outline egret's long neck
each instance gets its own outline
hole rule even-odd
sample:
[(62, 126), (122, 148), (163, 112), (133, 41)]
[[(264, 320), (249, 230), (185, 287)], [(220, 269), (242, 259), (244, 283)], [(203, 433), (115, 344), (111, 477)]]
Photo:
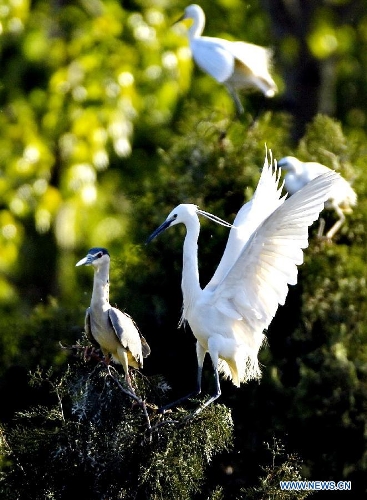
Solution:
[(203, 12), (202, 11), (198, 11), (196, 16), (193, 20), (193, 24), (189, 27), (188, 32), (188, 36), (190, 40), (201, 36), (204, 30), (205, 24), (205, 16)]
[(184, 307), (185, 312), (197, 299), (201, 291), (199, 280), (198, 263), (198, 248), (197, 243), (200, 230), (200, 226), (198, 218), (194, 217), (186, 226), (187, 231), (183, 247), (183, 263), (182, 280), (181, 284), (182, 288)]
[(105, 263), (99, 267), (95, 269), (94, 276), (93, 289), (91, 303), (92, 307), (102, 307), (109, 304), (109, 263)]

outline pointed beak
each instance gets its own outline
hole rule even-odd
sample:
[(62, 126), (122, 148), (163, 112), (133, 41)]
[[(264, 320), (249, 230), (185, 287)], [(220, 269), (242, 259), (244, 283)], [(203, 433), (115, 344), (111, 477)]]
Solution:
[(193, 19), (190, 17), (186, 17), (185, 12), (184, 14), (180, 16), (177, 20), (173, 22), (171, 26), (175, 26), (180, 23), (182, 23), (185, 28), (188, 29), (192, 26), (193, 22)]
[(173, 26), (179, 23), (185, 19), (185, 14), (182, 14), (177, 20), (172, 23), (172, 27)]
[(167, 229), (175, 219), (174, 218), (170, 218), (165, 221), (150, 235), (146, 241), (147, 244), (151, 242), (154, 238)]
[(184, 20), (184, 14), (183, 14), (177, 19), (175, 20), (177, 21), (173, 21), (172, 26), (173, 26), (178, 23), (179, 23)]
[(86, 265), (90, 265), (92, 260), (91, 258), (92, 257), (88, 255), (76, 263), (76, 266)]

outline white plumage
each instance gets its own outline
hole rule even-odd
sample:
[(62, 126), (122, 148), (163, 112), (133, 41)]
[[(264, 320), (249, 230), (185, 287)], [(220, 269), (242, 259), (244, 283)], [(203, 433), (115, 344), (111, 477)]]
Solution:
[(187, 7), (181, 19), (192, 19), (192, 24), (188, 30), (189, 42), (193, 58), (199, 67), (214, 78), (220, 83), (224, 84), (235, 102), (237, 114), (243, 113), (243, 107), (237, 93), (238, 89), (258, 89), (267, 97), (273, 97), (277, 91), (277, 87), (270, 73), (271, 60), (272, 54), (269, 49), (241, 41), (229, 41), (221, 38), (201, 36), (205, 26), (205, 15), (200, 5), (192, 4)]
[[(287, 172), (284, 179), (286, 190), (292, 195), (308, 184), (312, 180), (316, 178), (320, 175), (331, 171), (331, 169), (317, 162), (302, 162), (293, 156), (288, 156), (281, 159), (278, 163), (279, 167)], [(340, 176), (338, 182), (334, 185), (329, 197), (325, 204), (325, 208), (335, 210), (339, 218), (326, 234), (326, 238), (331, 240), (346, 219), (344, 213), (351, 213), (352, 209), (351, 207), (356, 205), (357, 201), (357, 195), (347, 180)], [(322, 236), (324, 228), (323, 221), (320, 226), (319, 236)]]
[[(252, 199), (241, 208), (234, 221), (223, 256), (213, 277), (203, 290), (200, 286), (198, 269), (197, 244), (200, 228), (198, 215), (203, 215), (223, 224), (228, 225), (191, 204), (179, 204), (169, 215), (164, 223), (149, 237), (148, 242), (168, 227), (182, 222), (187, 230), (183, 248), (182, 290), (183, 294), (183, 320), (188, 322), (197, 340), (198, 378), (196, 391), (186, 397), (200, 393), (202, 368), (205, 355), (209, 352), (213, 365), (217, 383), (216, 392), (203, 407), (218, 397), (220, 393), (218, 370), (230, 378), (235, 385), (261, 376), (258, 360), (258, 353), (264, 339), (263, 331), (268, 327), (280, 304), (284, 304), (288, 291), (288, 285), (297, 283), (297, 266), (303, 262), (303, 249), (308, 246), (308, 228), (318, 217), (333, 187), (338, 181), (339, 175), (332, 171), (322, 175), (287, 200), (281, 196), (282, 187), (279, 183), (280, 172), (266, 157), (259, 183)], [(176, 401), (162, 409), (174, 406)]]

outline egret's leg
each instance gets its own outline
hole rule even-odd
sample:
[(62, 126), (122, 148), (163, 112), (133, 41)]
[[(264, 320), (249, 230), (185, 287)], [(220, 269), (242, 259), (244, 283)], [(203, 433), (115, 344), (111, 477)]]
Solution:
[(333, 237), (343, 224), (345, 220), (345, 216), (343, 212), (339, 206), (337, 204), (333, 203), (332, 205), (334, 209), (339, 217), (338, 221), (333, 225), (331, 229), (327, 232), (326, 237), (327, 239), (331, 240)]
[(213, 362), (214, 373), (216, 385), (216, 391), (206, 402), (201, 405), (194, 411), (193, 415), (196, 415), (218, 398), (220, 397), (221, 393), (221, 392), (218, 369), (217, 368), (217, 363), (215, 366)]
[(319, 221), (319, 226), (318, 230), (317, 237), (321, 239), (323, 237), (325, 226), (325, 220), (322, 218), (320, 218)]
[(238, 119), (244, 114), (244, 109), (239, 97), (235, 89), (231, 86), (227, 84), (226, 87), (228, 91), (234, 102), (236, 110), (236, 115)]
[(196, 347), (198, 366), (197, 370), (197, 374), (196, 389), (192, 392), (185, 396), (160, 408), (158, 409), (159, 413), (163, 413), (167, 410), (171, 408), (180, 404), (186, 400), (192, 397), (196, 396), (201, 393), (201, 389), (202, 369), (205, 356), (206, 352), (201, 345), (197, 341)]
[(196, 415), (218, 398), (221, 394), (220, 382), (219, 377), (218, 366), (219, 358), (218, 353), (216, 349), (210, 349), (211, 345), (211, 341), (209, 339), (209, 351), (211, 359), (213, 366), (215, 380), (216, 388), (215, 387), (215, 392), (206, 402), (201, 405), (195, 410), (194, 415)]

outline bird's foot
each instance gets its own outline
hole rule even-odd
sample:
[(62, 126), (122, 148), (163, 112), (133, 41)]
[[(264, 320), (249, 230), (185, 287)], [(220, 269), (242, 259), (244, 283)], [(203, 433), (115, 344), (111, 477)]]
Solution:
[(333, 243), (333, 239), (327, 234), (325, 235), (317, 235), (317, 239), (321, 242), (323, 242), (330, 245)]
[(111, 357), (108, 353), (107, 355), (104, 355), (103, 359), (100, 360), (103, 361), (106, 366), (109, 367), (111, 366)]
[(172, 413), (172, 408), (161, 407), (157, 407), (156, 411), (158, 412), (156, 413), (163, 415), (168, 413)]
[(192, 393), (188, 394), (188, 395), (181, 398), (162, 407), (158, 408), (158, 413), (164, 414), (168, 412), (172, 412), (173, 407), (177, 409), (178, 405), (179, 406), (184, 402), (190, 399), (194, 398), (200, 394), (200, 391), (195, 391)]
[(85, 346), (83, 353), (83, 357), (84, 361), (89, 361), (92, 359), (94, 359), (98, 361), (99, 362), (103, 360), (100, 351), (93, 346), (87, 346), (86, 348)]
[(85, 360), (83, 361), (88, 361), (93, 358), (94, 359), (98, 359), (96, 360), (101, 361), (102, 359), (101, 355), (98, 349), (93, 346), (84, 346), (80, 345), (64, 346), (60, 343), (60, 345), (62, 349), (71, 351), (75, 356), (80, 356)]

